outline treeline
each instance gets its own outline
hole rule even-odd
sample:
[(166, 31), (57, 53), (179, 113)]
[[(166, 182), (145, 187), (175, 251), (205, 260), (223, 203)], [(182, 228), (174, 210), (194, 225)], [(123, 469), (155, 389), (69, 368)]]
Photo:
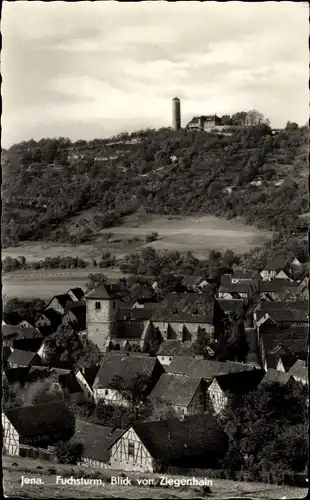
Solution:
[[(308, 211), (308, 196), (305, 176), (308, 166), (308, 127), (297, 127), (292, 123), (275, 135), (265, 122), (256, 125), (241, 127), (230, 136), (191, 131), (185, 129), (174, 132), (169, 129), (148, 130), (132, 135), (121, 135), (117, 139), (71, 142), (67, 139), (45, 139), (38, 142), (30, 141), (12, 146), (6, 153), (3, 168), (3, 218), (2, 241), (5, 246), (19, 243), (24, 240), (74, 241), (78, 244), (91, 239), (98, 229), (122, 222), (123, 217), (140, 210), (152, 213), (178, 215), (211, 214), (228, 218), (243, 217), (247, 223), (273, 230), (299, 242), (307, 227), (307, 222), (299, 216)], [(64, 223), (82, 210), (96, 207), (98, 227), (94, 232), (84, 228), (71, 235)], [(140, 142), (130, 143), (137, 136)], [(250, 184), (254, 181), (259, 181), (259, 185)]]

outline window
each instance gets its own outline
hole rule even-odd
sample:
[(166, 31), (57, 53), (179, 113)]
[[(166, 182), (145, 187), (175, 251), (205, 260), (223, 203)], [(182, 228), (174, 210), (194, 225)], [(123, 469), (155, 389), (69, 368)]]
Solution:
[(100, 302), (96, 302), (95, 304), (95, 308), (96, 310), (100, 310), (101, 308), (101, 303)]
[(105, 395), (108, 395), (109, 394), (109, 390), (107, 389), (105, 389)]
[(113, 301), (113, 309), (115, 309), (115, 301)]
[(134, 457), (134, 442), (130, 441), (128, 443), (128, 456), (130, 457)]

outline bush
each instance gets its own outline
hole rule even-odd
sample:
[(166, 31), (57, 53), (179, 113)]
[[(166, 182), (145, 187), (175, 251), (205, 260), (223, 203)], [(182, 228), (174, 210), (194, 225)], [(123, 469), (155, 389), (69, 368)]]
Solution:
[(77, 442), (73, 443), (60, 441), (56, 444), (55, 449), (55, 453), (59, 463), (76, 465), (77, 463), (81, 461), (82, 456), (84, 447), (82, 443)]
[(158, 238), (158, 233), (156, 232), (152, 232), (147, 235), (145, 239), (146, 243), (150, 243), (156, 241)]

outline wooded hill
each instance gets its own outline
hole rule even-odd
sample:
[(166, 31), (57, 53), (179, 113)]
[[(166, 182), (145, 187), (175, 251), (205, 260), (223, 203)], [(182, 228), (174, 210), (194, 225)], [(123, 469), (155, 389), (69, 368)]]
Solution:
[(87, 142), (81, 139), (75, 143), (66, 138), (34, 140), (17, 144), (2, 152), (3, 200), (2, 241), (4, 246), (17, 244), (27, 240), (41, 240), (77, 243), (88, 241), (91, 237), (90, 232), (83, 230), (72, 242), (64, 224), (74, 216), (91, 207), (96, 208), (97, 214), (95, 221), (98, 229), (122, 223), (122, 217), (138, 211), (172, 215), (209, 214), (230, 218), (241, 216), (247, 223), (278, 232), (273, 243), (291, 240), (301, 242), (305, 237), (307, 227), (308, 199), (308, 151), (309, 129), (288, 122), (287, 127), (275, 135), (267, 124), (241, 128), (230, 135), (225, 135), (185, 130), (173, 131), (169, 129), (147, 130), (106, 139), (97, 139)]

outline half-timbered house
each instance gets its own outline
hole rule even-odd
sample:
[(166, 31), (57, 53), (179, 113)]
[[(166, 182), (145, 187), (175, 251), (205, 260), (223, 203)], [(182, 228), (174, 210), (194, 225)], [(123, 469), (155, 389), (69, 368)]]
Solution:
[(53, 402), (37, 405), (19, 407), (12, 409), (3, 409), (2, 416), (3, 440), (3, 450), (5, 454), (15, 455), (19, 455), (23, 445), (35, 447), (45, 448), (56, 443), (57, 441), (70, 439), (74, 433), (74, 429), (75, 423), (73, 414), (63, 402), (57, 402)]
[(72, 300), (71, 296), (67, 294), (62, 294), (58, 295), (55, 295), (47, 305), (45, 309), (53, 309), (58, 312), (62, 315), (65, 313), (66, 304)]
[(203, 380), (198, 378), (199, 379), (190, 378), (183, 375), (163, 373), (165, 374), (162, 374), (150, 395), (150, 400), (160, 407), (162, 405), (168, 405), (174, 410), (176, 414), (183, 415), (190, 415), (198, 413), (203, 413), (205, 410), (205, 385)]
[(176, 418), (151, 422), (136, 423), (126, 430), (122, 434), (111, 447), (111, 455), (110, 460), (112, 469), (116, 469), (149, 472), (153, 472), (156, 461), (161, 461), (167, 465), (183, 467), (189, 466), (212, 467), (225, 452), (227, 448), (227, 436), (212, 416), (203, 414), (188, 416), (180, 419)]

